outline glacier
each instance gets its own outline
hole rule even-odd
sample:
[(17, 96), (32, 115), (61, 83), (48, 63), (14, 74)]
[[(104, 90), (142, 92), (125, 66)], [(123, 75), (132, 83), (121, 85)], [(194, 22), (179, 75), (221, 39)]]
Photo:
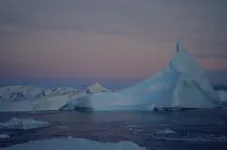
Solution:
[(32, 141), (27, 143), (14, 145), (13, 146), (1, 148), (3, 150), (146, 150), (146, 148), (142, 147), (140, 147), (136, 144), (131, 142), (125, 141), (121, 141), (117, 143), (107, 143), (90, 140), (79, 138), (61, 138), (57, 139), (51, 139)]
[(24, 119), (12, 118), (12, 119), (6, 122), (4, 122), (0, 123), (0, 129), (25, 129), (23, 130), (30, 129), (34, 129), (48, 127), (50, 124), (48, 122), (40, 121), (32, 119)]
[(213, 88), (205, 74), (204, 70), (192, 55), (177, 41), (176, 47), (176, 51), (173, 57), (166, 68), (140, 83), (130, 88), (125, 89), (115, 92), (88, 94), (80, 97), (74, 107), (76, 109), (87, 109), (95, 111), (118, 110), (153, 110), (159, 108), (172, 108), (176, 107), (183, 108), (212, 108), (221, 106), (220, 98), (217, 92)]

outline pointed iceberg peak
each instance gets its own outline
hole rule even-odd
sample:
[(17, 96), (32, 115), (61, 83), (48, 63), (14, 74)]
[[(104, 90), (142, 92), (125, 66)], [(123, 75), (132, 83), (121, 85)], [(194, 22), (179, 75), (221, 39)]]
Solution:
[(203, 74), (203, 72), (204, 72), (202, 67), (197, 61), (191, 53), (185, 49), (179, 41), (176, 44), (176, 51), (173, 57), (170, 61), (170, 62), (174, 69), (181, 73), (184, 73), (193, 74), (193, 77), (196, 74)]
[(177, 42), (176, 47), (176, 52), (179, 52), (179, 42)]
[(184, 49), (182, 45), (179, 41), (177, 41), (176, 48), (176, 52), (180, 52)]

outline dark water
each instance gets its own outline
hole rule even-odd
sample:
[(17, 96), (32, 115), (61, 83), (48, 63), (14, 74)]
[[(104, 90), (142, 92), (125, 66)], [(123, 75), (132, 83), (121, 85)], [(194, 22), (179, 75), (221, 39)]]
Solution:
[[(0, 130), (0, 133), (7, 133), (11, 135), (11, 138), (7, 139), (0, 139), (0, 146), (3, 147), (15, 144), (27, 142), (32, 140), (36, 140), (57, 137), (68, 137), (68, 136), (80, 138), (84, 138), (102, 141), (115, 142), (125, 140), (134, 142), (151, 150), (155, 149), (167, 150), (171, 149), (176, 150), (176, 149), (183, 150), (193, 149), (206, 150), (212, 149), (221, 150), (227, 149), (227, 110), (219, 109), (214, 110), (188, 110), (177, 112), (54, 112), (34, 114), (24, 113), (0, 113), (0, 121), (7, 121), (13, 117), (22, 118), (31, 118), (44, 121), (51, 123), (51, 126), (46, 128), (33, 130), (28, 130), (24, 131), (20, 130)], [(172, 134), (161, 133), (158, 131), (163, 131), (167, 129), (177, 132)]]

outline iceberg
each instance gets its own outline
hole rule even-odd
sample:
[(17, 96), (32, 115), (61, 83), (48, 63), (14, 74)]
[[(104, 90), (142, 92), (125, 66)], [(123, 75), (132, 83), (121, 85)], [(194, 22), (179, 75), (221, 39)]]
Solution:
[(32, 119), (23, 119), (13, 118), (7, 122), (0, 123), (0, 129), (25, 129), (23, 130), (30, 129), (34, 129), (48, 127), (50, 124), (47, 122), (39, 121)]
[(176, 46), (176, 51), (173, 57), (166, 68), (140, 83), (130, 88), (120, 90), (116, 92), (98, 93), (86, 95), (80, 97), (79, 102), (76, 103), (75, 109), (86, 109), (95, 111), (116, 110), (153, 110), (157, 108), (173, 107), (188, 108), (211, 108), (220, 106), (220, 100), (219, 96), (216, 91), (214, 91), (212, 87), (204, 73), (203, 69), (192, 55), (178, 42)]
[(0, 148), (3, 150), (145, 150), (147, 149), (143, 147), (139, 147), (137, 144), (130, 142), (126, 141), (122, 141), (117, 143), (104, 143), (96, 141), (89, 140), (80, 138), (61, 138), (59, 139), (50, 139), (42, 140), (32, 141), (28, 143), (21, 144), (15, 145), (8, 147)]

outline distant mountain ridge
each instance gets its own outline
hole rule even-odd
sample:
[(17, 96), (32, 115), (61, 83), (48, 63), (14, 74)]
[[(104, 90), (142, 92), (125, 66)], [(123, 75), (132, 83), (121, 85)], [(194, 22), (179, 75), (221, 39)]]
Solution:
[(97, 83), (79, 89), (75, 89), (70, 87), (49, 88), (43, 88), (38, 86), (28, 85), (27, 86), (23, 85), (8, 86), (2, 87), (0, 89), (0, 100), (18, 101), (25, 100), (37, 99), (47, 97), (57, 96), (66, 95), (72, 95), (76, 94), (81, 91), (84, 91), (92, 93), (99, 92), (105, 92), (112, 91), (108, 89), (103, 87), (102, 85), (96, 82)]

